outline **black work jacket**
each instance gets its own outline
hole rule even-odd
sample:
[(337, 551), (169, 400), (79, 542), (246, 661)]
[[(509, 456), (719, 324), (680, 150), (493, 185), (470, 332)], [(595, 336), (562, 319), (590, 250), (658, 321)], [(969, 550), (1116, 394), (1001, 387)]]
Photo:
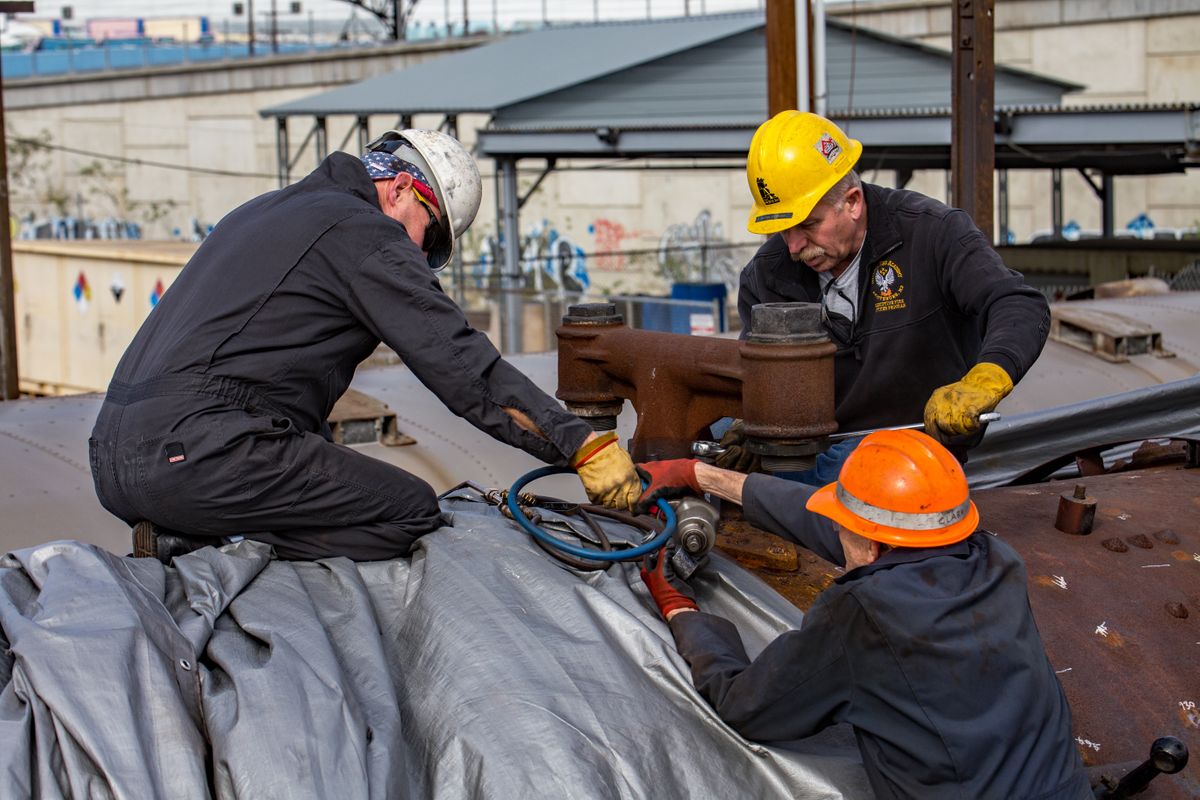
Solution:
[[(852, 724), (871, 785), (879, 798), (921, 798), (1078, 800), (1092, 795), (1072, 738), (1069, 707), (1044, 650), (1029, 604), (1023, 562), (1008, 544), (981, 530), (960, 543), (933, 549), (889, 549), (875, 563), (846, 572), (818, 596), (799, 630), (781, 634), (751, 662), (735, 627), (725, 619), (703, 613), (679, 613), (670, 623), (679, 650), (691, 666), (694, 684), (724, 720), (749, 740), (784, 742), (806, 737), (840, 721)], [(746, 520), (795, 541), (836, 564), (846, 563), (838, 537), (828, 520), (803, 509), (812, 487), (755, 473), (742, 489)]]
[[(842, 430), (863, 430), (922, 421), (925, 403), (936, 388), (957, 381), (979, 361), (1001, 365), (1016, 384), (1042, 351), (1049, 329), (1049, 308), (1044, 296), (1026, 284), (1021, 275), (1007, 267), (966, 213), (914, 192), (890, 189), (863, 183), (868, 226), (858, 276), (858, 316), (849, 342), (839, 342), (835, 363), (835, 416)], [(752, 305), (768, 302), (821, 302), (818, 274), (802, 263), (793, 262), (781, 235), (773, 235), (741, 272), (738, 304), (743, 339), (750, 330)]]
[[(485, 335), (471, 328), (460, 308), (443, 292), (426, 259), (400, 223), (382, 213), (374, 185), (358, 158), (335, 152), (301, 182), (247, 201), (220, 221), (149, 316), (118, 365), (113, 382), (135, 387), (168, 374), (219, 376), (247, 386), (264, 408), (287, 416), (300, 430), (328, 434), (326, 417), (349, 385), (357, 365), (383, 340), (448, 408), (484, 431), (549, 463), (565, 464), (591, 430), (504, 360)], [(503, 407), (522, 410), (549, 438), (544, 439), (516, 425)]]

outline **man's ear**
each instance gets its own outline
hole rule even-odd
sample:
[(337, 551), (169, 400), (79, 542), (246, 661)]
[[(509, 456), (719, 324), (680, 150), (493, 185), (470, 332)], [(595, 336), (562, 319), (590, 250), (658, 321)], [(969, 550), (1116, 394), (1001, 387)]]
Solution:
[(401, 172), (394, 177), (391, 188), (394, 196), (398, 196), (409, 189), (413, 183), (413, 178), (408, 172)]
[(882, 546), (880, 542), (872, 540), (870, 542), (870, 563), (874, 563), (880, 556), (882, 552)]
[(853, 187), (847, 191), (843, 199), (843, 203), (852, 219), (857, 220), (861, 217), (862, 213), (865, 208), (864, 196), (861, 187)]

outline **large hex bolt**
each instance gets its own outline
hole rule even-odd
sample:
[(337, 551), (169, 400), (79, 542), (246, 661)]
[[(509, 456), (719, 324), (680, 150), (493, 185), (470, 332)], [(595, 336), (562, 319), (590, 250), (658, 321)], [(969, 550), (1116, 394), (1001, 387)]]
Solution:
[(834, 416), (834, 356), (836, 349), (820, 321), (820, 303), (766, 303), (753, 306), (751, 314), (751, 330), (741, 347), (743, 366), (743, 410), (748, 449), (762, 456), (767, 469), (804, 469), (829, 444), (825, 437), (838, 428)]
[(1093, 526), (1096, 508), (1096, 500), (1086, 496), (1086, 488), (1084, 484), (1076, 484), (1072, 493), (1063, 493), (1060, 498), (1055, 524), (1056, 529), (1069, 534), (1078, 535), (1086, 535), (1091, 533)]

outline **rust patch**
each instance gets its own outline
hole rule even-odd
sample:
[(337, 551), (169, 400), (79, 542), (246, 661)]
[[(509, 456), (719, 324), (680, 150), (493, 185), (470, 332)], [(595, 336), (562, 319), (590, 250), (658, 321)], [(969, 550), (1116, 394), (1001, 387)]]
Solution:
[(1193, 555), (1181, 550), (1172, 551), (1171, 555), (1175, 560), (1183, 562), (1191, 561), (1194, 557)]
[(1166, 611), (1173, 617), (1180, 619), (1187, 619), (1189, 615), (1189, 612), (1187, 608), (1183, 603), (1177, 602), (1170, 602), (1166, 604)]
[(1154, 546), (1153, 542), (1146, 536), (1142, 534), (1138, 534), (1138, 535), (1126, 537), (1125, 541), (1134, 546), (1143, 549), (1152, 549)]
[(1033, 582), (1039, 585), (1049, 587), (1061, 588), (1060, 584), (1056, 582), (1053, 578), (1045, 575), (1037, 575), (1032, 578)]
[(1129, 548), (1125, 543), (1118, 538), (1111, 538), (1103, 541), (1102, 545), (1107, 549), (1114, 552), (1121, 553), (1127, 552)]

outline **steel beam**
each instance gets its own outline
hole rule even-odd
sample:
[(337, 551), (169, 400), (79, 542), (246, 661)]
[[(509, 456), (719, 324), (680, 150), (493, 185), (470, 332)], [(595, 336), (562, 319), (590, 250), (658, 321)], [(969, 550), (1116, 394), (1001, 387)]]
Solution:
[(500, 309), (501, 349), (503, 353), (521, 353), (523, 348), (522, 335), (522, 274), (520, 262), (519, 205), (517, 182), (516, 160), (511, 158), (499, 161), (503, 202), (504, 262), (501, 274), (501, 296)]
[(952, 135), (951, 153), (953, 182), (952, 203), (967, 212), (990, 241), (993, 235), (993, 174), (995, 158), (993, 16), (995, 0), (956, 0), (953, 18)]

